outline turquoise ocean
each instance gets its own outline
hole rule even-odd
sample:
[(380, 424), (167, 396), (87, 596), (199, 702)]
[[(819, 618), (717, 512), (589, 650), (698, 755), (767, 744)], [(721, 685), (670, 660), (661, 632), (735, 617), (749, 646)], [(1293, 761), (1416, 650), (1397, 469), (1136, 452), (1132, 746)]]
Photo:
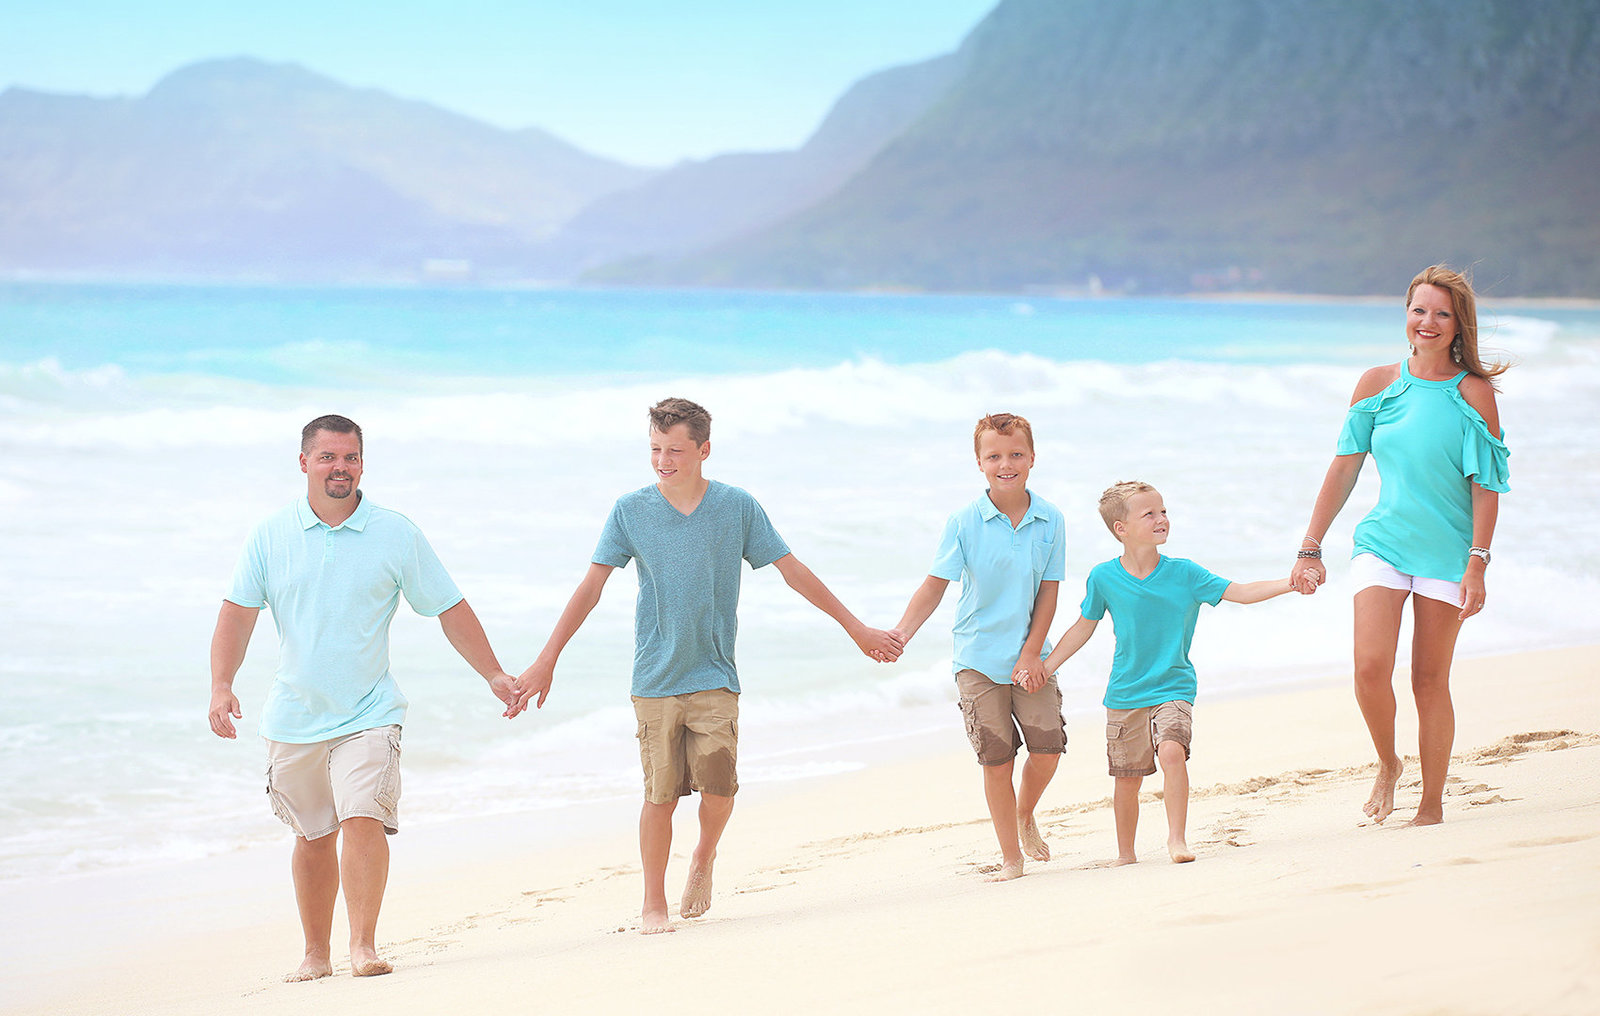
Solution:
[[(132, 286), (0, 282), (0, 883), (210, 856), (288, 838), (263, 800), (262, 750), (252, 731), (277, 655), (272, 624), (264, 617), (236, 686), (245, 714), (241, 740), (223, 743), (207, 730), (209, 635), (240, 544), (255, 521), (304, 492), (296, 460), (299, 427), (322, 412), (350, 415), (367, 431), (366, 495), (420, 524), (485, 624), (502, 662), (514, 674), (531, 662), (584, 568), (612, 499), (649, 482), (644, 408), (668, 394), (702, 401), (715, 415), (709, 475), (752, 491), (794, 550), (867, 623), (890, 626), (925, 573), (946, 514), (982, 492), (969, 434), (982, 412), (1019, 411), (1035, 423), (1038, 457), (1031, 488), (1066, 511), (1070, 545), (1056, 632), (1073, 620), (1087, 569), (1118, 551), (1093, 510), (1098, 491), (1117, 479), (1144, 478), (1163, 490), (1174, 523), (1168, 550), (1240, 581), (1286, 574), (1359, 372), (1404, 356), (1402, 301), (1222, 301), (704, 292)], [(501, 812), (539, 813), (557, 830), (573, 804), (637, 798), (639, 780), (628, 687), (635, 575), (614, 574), (600, 606), (565, 654), (547, 707), (510, 722), (430, 621), (401, 610), (393, 630), (393, 670), (409, 698), (404, 822), (418, 826)], [(1463, 631), (1463, 656), (1600, 643), (1600, 548), (1586, 525), (1600, 497), (1600, 309), (1483, 300), (1483, 342), (1519, 362), (1502, 380), (1501, 413), (1512, 455), (1512, 493), (1503, 499), (1486, 611)], [(738, 656), (744, 686), (741, 777), (754, 788), (846, 771), (917, 750), (964, 750), (948, 666), (953, 593), (896, 667), (867, 662), (839, 630), (764, 569), (746, 575)], [(1371, 465), (1326, 545), (1333, 578), (1320, 594), (1204, 612), (1194, 648), (1202, 699), (1251, 694), (1348, 672), (1349, 588), (1342, 582), (1351, 529), (1376, 496)], [(1097, 707), (1112, 643), (1105, 632), (1061, 672), (1070, 714), (1087, 719)], [(1068, 757), (1098, 767), (1100, 747), (1078, 739)]]

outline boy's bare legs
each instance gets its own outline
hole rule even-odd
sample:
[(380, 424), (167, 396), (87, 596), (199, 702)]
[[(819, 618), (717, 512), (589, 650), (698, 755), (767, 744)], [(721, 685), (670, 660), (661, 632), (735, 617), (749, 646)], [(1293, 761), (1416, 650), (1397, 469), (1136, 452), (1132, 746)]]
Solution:
[(673, 832), (672, 819), (677, 803), (676, 799), (663, 805), (645, 801), (641, 811), (639, 828), (640, 838), (640, 851), (644, 883), (644, 898), (641, 913), (642, 920), (641, 933), (650, 934), (673, 931), (668, 916), (668, 906), (665, 891), (665, 878)]
[(1114, 777), (1113, 807), (1118, 845), (1118, 857), (1114, 864), (1121, 865), (1136, 863), (1135, 838), (1139, 807), (1139, 795), (1143, 777)]
[(1168, 820), (1169, 834), (1167, 845), (1173, 863), (1194, 862), (1195, 856), (1186, 845), (1186, 825), (1189, 784), (1184, 746), (1175, 741), (1167, 740), (1158, 745), (1157, 754), (1163, 774), (1163, 800)]
[(1013, 784), (1014, 758), (1002, 764), (981, 766), (983, 772), (985, 797), (1002, 854), (1002, 866), (990, 881), (1003, 881), (1017, 878), (1023, 874), (1023, 857), (1018, 836), (1018, 804)]
[(680, 905), (680, 915), (686, 919), (700, 916), (710, 909), (712, 898), (712, 870), (718, 843), (733, 810), (734, 797), (707, 794), (702, 792), (699, 812), (700, 838), (691, 858), (688, 875)]
[(1036, 861), (1048, 861), (1051, 855), (1049, 847), (1038, 828), (1034, 814), (1035, 808), (1054, 775), (1061, 756), (1057, 753), (1030, 753), (1024, 764), (1017, 793), (1015, 805), (1019, 843), (1022, 851)]
[(297, 904), (305, 942), (304, 958), (299, 967), (284, 979), (290, 982), (313, 980), (331, 975), (331, 935), (334, 909), (340, 881), (337, 835), (331, 834), (313, 840), (296, 837), (291, 860), (291, 866)]
[(389, 849), (382, 821), (367, 816), (346, 819), (341, 825), (342, 846), (339, 862), (350, 929), (350, 958), (353, 976), (375, 976), (392, 972), (393, 966), (377, 954), (375, 943), (376, 926), (385, 890), (389, 865)]
[(1415, 626), (1413, 636), (1412, 683), (1419, 721), (1419, 750), (1423, 780), (1422, 799), (1412, 825), (1432, 825), (1443, 821), (1442, 799), (1453, 743), (1455, 723), (1449, 680), (1454, 648), (1461, 625), (1459, 607), (1417, 595), (1413, 600)]
[(1378, 756), (1379, 768), (1370, 798), (1362, 810), (1368, 816), (1381, 824), (1393, 810), (1395, 790), (1401, 775), (1402, 761), (1395, 748), (1396, 702), (1392, 685), (1394, 664), (1403, 607), (1409, 591), (1373, 586), (1359, 591), (1354, 598), (1354, 676), (1356, 697)]

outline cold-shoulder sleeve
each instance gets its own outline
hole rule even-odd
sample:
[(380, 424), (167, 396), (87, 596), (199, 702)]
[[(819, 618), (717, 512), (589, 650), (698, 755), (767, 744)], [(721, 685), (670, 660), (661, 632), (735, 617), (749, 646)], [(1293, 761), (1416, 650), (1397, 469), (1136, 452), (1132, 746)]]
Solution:
[(1379, 393), (1354, 403), (1348, 410), (1338, 441), (1335, 454), (1342, 455), (1371, 452), (1371, 441), (1376, 415), (1384, 402), (1402, 393), (1408, 385), (1402, 377), (1391, 384)]
[(1502, 438), (1492, 434), (1482, 416), (1454, 389), (1450, 389), (1452, 400), (1468, 421), (1463, 436), (1462, 459), (1462, 474), (1487, 490), (1500, 493), (1509, 492), (1509, 451)]

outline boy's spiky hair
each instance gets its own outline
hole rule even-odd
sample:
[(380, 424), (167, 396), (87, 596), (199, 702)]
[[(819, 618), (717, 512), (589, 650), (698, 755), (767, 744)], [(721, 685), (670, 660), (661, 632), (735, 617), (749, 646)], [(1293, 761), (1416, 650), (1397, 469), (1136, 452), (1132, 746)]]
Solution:
[(1019, 415), (1008, 413), (994, 413), (985, 415), (978, 421), (973, 434), (974, 452), (977, 453), (982, 434), (988, 431), (993, 431), (1006, 436), (1019, 432), (1024, 436), (1030, 453), (1035, 449), (1031, 425), (1027, 419)]
[(1133, 496), (1156, 490), (1153, 486), (1142, 481), (1119, 481), (1106, 489), (1100, 497), (1098, 506), (1100, 515), (1110, 531), (1115, 535), (1114, 523), (1127, 520), (1127, 503)]

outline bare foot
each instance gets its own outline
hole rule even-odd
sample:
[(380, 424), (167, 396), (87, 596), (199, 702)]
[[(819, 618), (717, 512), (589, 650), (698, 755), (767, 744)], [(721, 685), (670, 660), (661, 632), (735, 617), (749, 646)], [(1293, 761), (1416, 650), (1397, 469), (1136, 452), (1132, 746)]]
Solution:
[(667, 915), (664, 911), (658, 914), (646, 913), (642, 914), (642, 921), (640, 929), (641, 934), (647, 935), (676, 932), (674, 927), (670, 923)]
[(714, 860), (714, 856), (703, 863), (692, 858), (680, 906), (680, 915), (685, 918), (696, 918), (710, 910), (712, 899), (712, 865)]
[(284, 981), (290, 983), (309, 981), (331, 976), (333, 972), (330, 961), (327, 957), (321, 957), (307, 956), (295, 971), (285, 976)]
[(387, 961), (378, 956), (374, 949), (363, 947), (351, 949), (351, 964), (352, 976), (358, 977), (379, 976), (388, 974), (393, 971), (393, 966)]
[(1189, 849), (1184, 839), (1172, 839), (1167, 844), (1172, 863), (1187, 863), (1195, 861), (1196, 857)]
[(1442, 805), (1436, 808), (1419, 808), (1417, 813), (1409, 824), (1413, 826), (1427, 826), (1443, 823)]
[(1033, 815), (1018, 818), (1018, 834), (1022, 850), (1031, 858), (1037, 861), (1049, 861), (1052, 852), (1039, 830)]
[(1019, 858), (1013, 861), (1005, 861), (985, 880), (991, 882), (999, 882), (1013, 880), (1022, 876), (1024, 872), (1024, 861)]
[(1390, 761), (1380, 761), (1372, 792), (1363, 809), (1364, 814), (1381, 824), (1394, 809), (1394, 799), (1396, 787), (1402, 773), (1403, 763), (1398, 757)]

